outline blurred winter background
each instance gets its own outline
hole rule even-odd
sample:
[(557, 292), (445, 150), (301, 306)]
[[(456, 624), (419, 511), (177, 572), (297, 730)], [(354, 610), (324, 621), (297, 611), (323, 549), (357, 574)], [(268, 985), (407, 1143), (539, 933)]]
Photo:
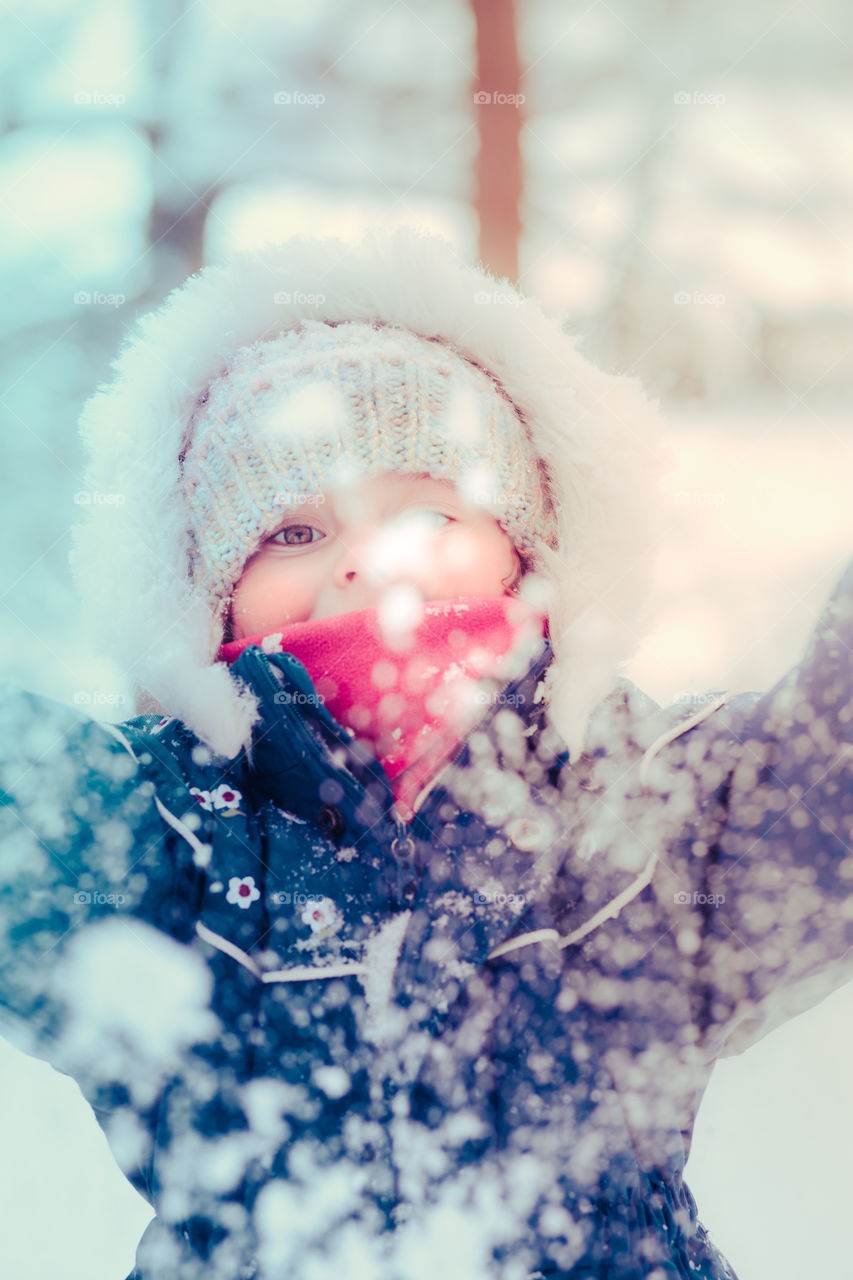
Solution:
[[(402, 0), (295, 0), (280, 7), (254, 0), (11, 1), (2, 5), (0, 158), (2, 501), (7, 520), (0, 571), (2, 673), (26, 687), (116, 721), (133, 714), (120, 674), (98, 660), (77, 619), (67, 560), (69, 529), (84, 499), (76, 418), (83, 400), (105, 376), (126, 328), (187, 275), (226, 251), (307, 230), (355, 236), (364, 224), (410, 223), (438, 231), (534, 293), (581, 331), (585, 351), (611, 369), (639, 374), (670, 415), (674, 453), (654, 626), (628, 674), (666, 702), (708, 688), (767, 688), (799, 657), (817, 613), (853, 549), (853, 426), (848, 409), (853, 383), (853, 12), (848, 1), (706, 0), (517, 0), (433, 0), (417, 7)], [(848, 1225), (853, 1179), (853, 983), (717, 1070), (702, 1105), (687, 1174), (704, 1222), (743, 1280), (853, 1276)], [(151, 1211), (124, 1180), (74, 1082), (1, 1043), (0, 1272), (17, 1280), (123, 1280)]]

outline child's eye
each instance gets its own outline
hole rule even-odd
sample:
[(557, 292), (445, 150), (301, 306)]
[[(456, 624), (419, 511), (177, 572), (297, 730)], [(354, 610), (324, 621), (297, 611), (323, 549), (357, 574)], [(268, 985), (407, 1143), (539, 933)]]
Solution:
[[(317, 540), (310, 537), (311, 532), (317, 532), (323, 537), (323, 532), (316, 527), (303, 523), (292, 523), (285, 526), (270, 537), (267, 541), (277, 546), (295, 546), (308, 545)], [(296, 534), (294, 538), (288, 537), (292, 534)]]
[(437, 509), (425, 507), (419, 507), (411, 509), (398, 519), (402, 521), (416, 517), (422, 517), (427, 516), (436, 519), (436, 529), (442, 526), (437, 521), (444, 521), (455, 522), (453, 517)]

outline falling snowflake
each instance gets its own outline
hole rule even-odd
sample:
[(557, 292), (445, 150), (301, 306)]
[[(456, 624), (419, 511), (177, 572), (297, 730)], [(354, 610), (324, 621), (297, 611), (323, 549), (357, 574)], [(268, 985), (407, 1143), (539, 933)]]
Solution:
[(321, 898), (308, 903), (301, 915), (302, 922), (309, 924), (313, 932), (317, 933), (339, 923), (339, 915), (335, 904), (330, 898)]

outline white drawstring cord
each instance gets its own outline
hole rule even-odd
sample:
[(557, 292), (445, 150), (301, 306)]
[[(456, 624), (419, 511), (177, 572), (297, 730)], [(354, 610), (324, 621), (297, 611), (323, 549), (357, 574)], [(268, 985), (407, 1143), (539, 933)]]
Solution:
[[(205, 868), (209, 863), (212, 851), (211, 846), (198, 840), (190, 828), (166, 808), (155, 793), (153, 798), (156, 807), (165, 821), (184, 838), (193, 850), (195, 864)], [(138, 764), (139, 760), (128, 740), (115, 725), (105, 722), (99, 722), (100, 726), (123, 744), (133, 758)]]
[[(607, 919), (616, 917), (624, 906), (641, 892), (651, 881), (659, 856), (655, 850), (642, 870), (631, 884), (597, 912), (584, 924), (566, 936), (561, 936), (556, 929), (546, 928), (530, 932), (505, 941), (489, 953), (489, 960), (525, 946), (539, 942), (552, 942), (559, 948), (564, 948), (577, 942), (591, 932)], [(654, 756), (667, 744), (708, 717), (725, 703), (729, 694), (723, 693), (695, 714), (660, 734), (644, 752), (638, 772), (639, 780), (644, 788), (648, 788), (648, 770)]]

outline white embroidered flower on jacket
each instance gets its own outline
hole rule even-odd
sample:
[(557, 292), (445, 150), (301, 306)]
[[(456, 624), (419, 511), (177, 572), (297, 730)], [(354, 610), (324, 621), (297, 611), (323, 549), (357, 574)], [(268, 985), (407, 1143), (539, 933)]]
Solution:
[(303, 923), (307, 923), (315, 933), (340, 923), (341, 919), (335, 904), (329, 897), (311, 900), (303, 910), (301, 918)]
[(215, 808), (233, 808), (237, 806), (243, 797), (240, 792), (234, 788), (226, 784), (222, 784), (209, 794)]
[(212, 811), (214, 807), (211, 792), (195, 787), (191, 787), (188, 791), (205, 810)]
[(240, 877), (234, 876), (229, 879), (229, 886), (226, 898), (226, 902), (238, 905), (242, 908), (247, 908), (261, 896), (252, 876)]

